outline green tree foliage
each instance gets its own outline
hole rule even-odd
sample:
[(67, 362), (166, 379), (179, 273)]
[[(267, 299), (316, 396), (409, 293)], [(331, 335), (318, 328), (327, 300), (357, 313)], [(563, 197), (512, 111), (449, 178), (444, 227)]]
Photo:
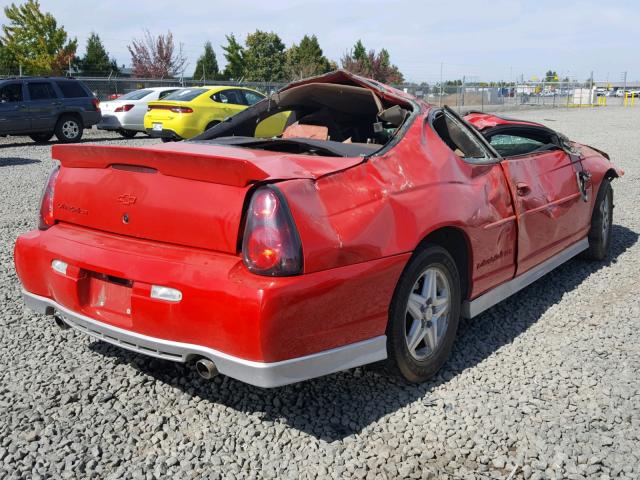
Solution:
[(220, 74), (216, 56), (210, 41), (207, 41), (204, 46), (204, 52), (198, 59), (193, 76), (194, 79), (200, 79), (204, 81), (209, 80), (214, 80), (219, 78)]
[(69, 40), (66, 32), (62, 26), (58, 27), (57, 21), (52, 14), (41, 12), (39, 0), (28, 0), (24, 3), (18, 5), (12, 4), (3, 9), (8, 23), (2, 26), (3, 35), (0, 40), (7, 52), (8, 58), (13, 58), (15, 62), (23, 67), (23, 73), (30, 74), (59, 74), (66, 70), (70, 61), (75, 57), (77, 46), (77, 39)]
[(115, 60), (110, 58), (99, 36), (93, 31), (87, 41), (86, 51), (84, 57), (77, 59), (76, 65), (85, 75), (97, 75), (95, 76), (114, 74), (118, 73), (119, 69)]
[(19, 68), (15, 59), (10, 53), (0, 40), (0, 75), (15, 75), (18, 71)]
[(244, 71), (245, 79), (249, 81), (277, 81), (284, 78), (285, 54), (285, 45), (276, 33), (257, 30), (253, 33), (248, 35), (246, 41), (246, 47), (244, 53), (245, 69)]
[(404, 82), (404, 78), (398, 67), (390, 63), (390, 55), (386, 49), (381, 49), (378, 54), (373, 50), (366, 51), (362, 43), (359, 39), (353, 49), (344, 55), (341, 61), (343, 68), (355, 74), (374, 79), (384, 83), (398, 84)]
[(305, 35), (298, 45), (294, 44), (285, 52), (285, 75), (287, 79), (292, 80), (300, 79), (325, 73), (331, 70), (331, 66), (329, 60), (324, 56), (316, 35), (309, 36)]
[(234, 80), (238, 81), (244, 77), (244, 61), (245, 51), (243, 46), (238, 42), (233, 34), (229, 35), (226, 35), (227, 45), (222, 47), (224, 54), (227, 63), (223, 72), (222, 77), (227, 80)]
[(548, 82), (557, 82), (559, 79), (558, 75), (556, 71), (555, 71), (550, 70), (546, 72), (545, 77), (545, 81)]
[(364, 68), (370, 68), (369, 62), (369, 58), (367, 54), (366, 48), (364, 47), (363, 43), (360, 38), (354, 46), (353, 52), (352, 56), (354, 61), (361, 63)]

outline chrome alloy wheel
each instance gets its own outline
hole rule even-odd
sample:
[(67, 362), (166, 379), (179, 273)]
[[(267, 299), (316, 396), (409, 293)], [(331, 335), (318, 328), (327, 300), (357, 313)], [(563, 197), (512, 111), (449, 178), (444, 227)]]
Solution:
[(449, 321), (451, 294), (451, 286), (443, 270), (434, 266), (430, 266), (420, 275), (414, 285), (408, 300), (405, 315), (406, 320), (405, 329), (405, 339), (410, 355), (418, 361), (423, 361), (434, 353), (441, 343), (445, 335)]
[(602, 202), (601, 201), (600, 210), (602, 222), (602, 238), (606, 241), (608, 233), (610, 226), (610, 220), (609, 195), (605, 195)]
[(68, 120), (63, 123), (62, 128), (62, 132), (65, 137), (69, 139), (72, 139), (78, 136), (79, 132), (79, 127), (78, 123), (72, 120)]

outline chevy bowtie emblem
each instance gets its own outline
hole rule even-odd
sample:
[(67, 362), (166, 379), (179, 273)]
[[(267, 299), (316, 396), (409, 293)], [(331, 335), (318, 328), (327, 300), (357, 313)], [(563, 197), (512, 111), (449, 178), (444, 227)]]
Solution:
[(129, 194), (123, 194), (119, 196), (118, 197), (117, 201), (124, 205), (131, 205), (135, 203), (137, 199), (137, 197), (133, 195)]

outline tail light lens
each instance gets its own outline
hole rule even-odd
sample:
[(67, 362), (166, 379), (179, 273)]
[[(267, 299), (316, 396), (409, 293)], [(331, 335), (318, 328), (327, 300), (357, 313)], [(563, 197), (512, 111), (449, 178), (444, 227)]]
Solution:
[(114, 108), (114, 112), (127, 112), (133, 108), (134, 108), (134, 104), (126, 104), (121, 106), (120, 106), (115, 109)]
[(99, 99), (95, 98), (92, 99), (92, 104), (95, 109), (96, 110), (100, 110), (100, 103)]
[(193, 109), (189, 107), (182, 106), (168, 105), (149, 105), (146, 111), (150, 111), (156, 109), (165, 110), (169, 110), (176, 113), (193, 113)]
[(55, 185), (59, 172), (59, 166), (57, 166), (51, 171), (42, 194), (39, 216), (38, 228), (44, 231), (55, 224), (54, 213), (54, 195)]
[(179, 107), (171, 107), (170, 110), (176, 113), (191, 113), (194, 111), (189, 107), (183, 107), (177, 106)]
[(247, 213), (242, 249), (244, 263), (251, 272), (262, 275), (271, 276), (288, 276), (302, 273), (303, 263), (301, 242), (285, 199), (278, 189), (272, 186), (258, 188), (252, 196)]

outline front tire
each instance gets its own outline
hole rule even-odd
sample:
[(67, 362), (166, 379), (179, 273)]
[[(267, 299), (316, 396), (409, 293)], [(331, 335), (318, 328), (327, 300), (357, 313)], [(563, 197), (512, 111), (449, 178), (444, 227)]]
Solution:
[(55, 132), (57, 139), (62, 143), (73, 143), (77, 142), (82, 138), (83, 130), (83, 126), (77, 117), (69, 115), (63, 115), (58, 121), (56, 125)]
[(584, 252), (583, 257), (587, 259), (600, 261), (607, 257), (610, 249), (613, 214), (613, 191), (610, 178), (604, 178), (601, 184), (595, 203), (591, 221), (591, 227), (588, 235), (589, 241), (589, 248)]
[(387, 365), (389, 370), (400, 374), (408, 381), (416, 383), (424, 382), (435, 375), (449, 357), (456, 335), (459, 321), (461, 301), (461, 292), (459, 275), (454, 260), (446, 250), (436, 245), (428, 245), (415, 255), (403, 273), (397, 286), (391, 303), (387, 331)]

